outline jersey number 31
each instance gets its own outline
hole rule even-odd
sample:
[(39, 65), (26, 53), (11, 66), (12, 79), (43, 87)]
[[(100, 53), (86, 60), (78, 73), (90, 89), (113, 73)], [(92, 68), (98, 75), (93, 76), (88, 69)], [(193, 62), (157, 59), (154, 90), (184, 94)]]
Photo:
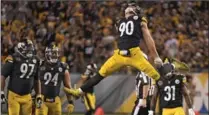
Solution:
[(134, 26), (133, 21), (129, 21), (126, 23), (124, 22), (120, 24), (119, 29), (120, 33), (120, 37), (124, 35), (124, 31), (127, 35), (132, 35), (134, 30)]
[(175, 100), (175, 86), (166, 86), (164, 89), (165, 93), (166, 91), (167, 96), (164, 97), (164, 100), (167, 101), (173, 100), (171, 101)]

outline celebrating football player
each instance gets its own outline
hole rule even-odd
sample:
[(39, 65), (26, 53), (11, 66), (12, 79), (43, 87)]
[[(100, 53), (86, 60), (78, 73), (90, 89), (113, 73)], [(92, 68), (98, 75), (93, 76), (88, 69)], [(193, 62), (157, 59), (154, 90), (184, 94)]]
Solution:
[[(59, 95), (61, 83), (63, 82), (64, 86), (70, 88), (71, 88), (70, 79), (70, 75), (68, 69), (69, 69), (68, 65), (59, 61), (59, 49), (56, 45), (52, 43), (45, 49), (45, 60), (41, 61), (41, 64), (39, 68), (39, 76), (41, 83), (41, 92), (43, 99), (43, 105), (39, 108), (36, 109), (36, 115), (60, 115), (62, 114), (61, 101)], [(74, 109), (74, 107), (72, 99), (70, 95), (67, 95), (68, 103), (67, 109), (68, 113), (72, 113)]]
[(133, 3), (132, 3), (128, 5), (128, 6), (125, 10), (125, 17), (118, 21), (116, 25), (118, 32), (120, 36), (118, 42), (118, 49), (114, 51), (114, 52), (113, 56), (108, 59), (100, 69), (97, 75), (88, 81), (78, 89), (73, 89), (63, 88), (66, 92), (75, 96), (79, 96), (85, 92), (91, 87), (95, 86), (97, 84), (103, 79), (114, 72), (120, 69), (121, 67), (126, 66), (131, 66), (143, 72), (147, 75), (157, 81), (160, 77), (159, 73), (155, 70), (153, 66), (145, 59), (142, 52), (139, 47), (140, 42), (143, 38), (149, 51), (153, 56), (151, 57), (154, 57), (154, 62), (157, 66), (161, 66), (162, 65), (162, 61), (158, 55), (156, 49), (154, 40), (153, 40), (151, 35), (147, 26), (147, 21), (145, 17), (141, 16), (141, 11), (140, 7)]
[(5, 81), (8, 76), (10, 76), (8, 88), (8, 111), (9, 115), (31, 115), (32, 113), (32, 105), (31, 90), (34, 88), (36, 92), (37, 98), (36, 96), (36, 101), (37, 107), (41, 107), (42, 100), (40, 96), (41, 90), (40, 85), (40, 81), (37, 74), (38, 69), (40, 60), (34, 55), (35, 53), (34, 46), (31, 40), (24, 39), (21, 43), (20, 41), (15, 48), (15, 53), (12, 55), (7, 57), (1, 71), (1, 103), (5, 103), (6, 99), (4, 93)]
[[(83, 97), (85, 106), (87, 111), (86, 111), (85, 115), (93, 115), (95, 110), (96, 99), (95, 96), (94, 91), (94, 87), (90, 87), (86, 92)], [(97, 71), (97, 65), (94, 63), (90, 63), (92, 64), (87, 65), (87, 67), (83, 75), (82, 75), (80, 80), (79, 81), (77, 86), (79, 87), (80, 86), (84, 83), (92, 78), (96, 75)]]
[(162, 108), (162, 115), (185, 115), (183, 108), (183, 95), (189, 108), (188, 113), (189, 111), (189, 115), (195, 115), (195, 114), (192, 108), (192, 105), (185, 82), (186, 82), (185, 76), (174, 71), (175, 67), (172, 63), (169, 62), (162, 65), (159, 69), (159, 73), (161, 74), (161, 78), (156, 81), (155, 90), (154, 88), (154, 93), (153, 97), (151, 101), (149, 115), (153, 115), (157, 99), (158, 95), (159, 96), (160, 104), (160, 108)]

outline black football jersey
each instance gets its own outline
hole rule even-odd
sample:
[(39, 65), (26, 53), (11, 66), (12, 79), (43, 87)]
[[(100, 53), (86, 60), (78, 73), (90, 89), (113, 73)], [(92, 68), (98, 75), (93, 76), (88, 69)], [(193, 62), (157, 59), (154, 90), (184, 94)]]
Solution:
[(157, 84), (160, 98), (160, 106), (163, 108), (173, 108), (182, 106), (183, 101), (183, 97), (182, 86), (185, 81), (186, 83), (186, 80), (184, 76), (180, 74), (174, 73), (170, 74), (172, 75), (170, 79), (167, 79), (163, 77), (159, 77), (161, 78), (156, 82)]
[(60, 88), (62, 82), (63, 82), (65, 74), (65, 71), (69, 69), (67, 64), (61, 62), (57, 62), (57, 63), (52, 65), (45, 61), (44, 60), (40, 66), (39, 71), (39, 75), (38, 73), (41, 83), (41, 91), (44, 96), (49, 98), (53, 98), (57, 96), (59, 96)]
[(20, 55), (16, 53), (14, 53), (14, 54), (10, 56), (6, 59), (6, 63), (3, 66), (1, 71), (3, 72), (1, 74), (5, 77), (11, 76), (10, 77), (8, 86), (8, 90), (9, 90), (20, 95), (23, 95), (31, 93), (32, 87), (33, 89), (34, 79), (37, 80), (38, 80), (37, 69), (38, 71), (39, 63), (39, 59), (35, 56), (34, 56), (31, 58), (24, 58)]
[(136, 82), (135, 91), (136, 89), (136, 94), (137, 98), (138, 98), (142, 99), (143, 97), (143, 86), (145, 85), (149, 85), (150, 83), (150, 78), (142, 72), (138, 72), (137, 76), (136, 77), (135, 84)]
[(141, 23), (142, 21), (147, 22), (147, 21), (144, 17), (134, 16), (130, 16), (130, 17), (126, 19), (127, 18), (123, 18), (116, 24), (118, 32), (119, 32), (120, 36), (118, 42), (118, 48), (121, 50), (127, 50), (134, 47), (138, 47), (139, 45), (140, 39), (143, 39), (143, 36), (141, 28)]

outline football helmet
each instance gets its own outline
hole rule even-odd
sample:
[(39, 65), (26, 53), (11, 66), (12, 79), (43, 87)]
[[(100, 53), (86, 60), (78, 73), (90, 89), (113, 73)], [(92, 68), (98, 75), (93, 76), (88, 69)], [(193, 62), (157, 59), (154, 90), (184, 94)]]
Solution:
[(132, 3), (128, 3), (126, 8), (125, 9), (125, 17), (128, 17), (126, 16), (130, 14), (137, 15), (139, 16), (141, 14), (142, 10), (135, 2), (130, 2)]
[(30, 58), (34, 56), (35, 54), (35, 49), (32, 41), (27, 39), (24, 39), (24, 40), (18, 43), (15, 48), (15, 52), (16, 52), (25, 58)]
[(47, 48), (46, 46), (45, 52), (45, 56), (46, 60), (50, 63), (56, 63), (58, 61), (59, 55), (59, 48), (54, 44), (50, 44)]
[(97, 68), (98, 68), (96, 64), (95, 63), (91, 63), (88, 65), (87, 66), (86, 70), (84, 74), (86, 75), (90, 75), (90, 77), (92, 77), (96, 75), (97, 73)]
[(174, 72), (175, 71), (175, 67), (174, 64), (173, 64), (170, 62), (165, 62), (158, 70), (160, 74), (160, 75), (165, 76), (166, 76), (170, 73)]

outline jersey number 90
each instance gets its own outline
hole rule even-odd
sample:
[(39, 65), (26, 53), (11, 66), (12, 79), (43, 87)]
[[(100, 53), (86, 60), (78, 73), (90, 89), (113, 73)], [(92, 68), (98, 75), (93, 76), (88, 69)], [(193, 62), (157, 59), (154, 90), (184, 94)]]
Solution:
[(132, 35), (134, 31), (134, 26), (133, 21), (129, 21), (126, 23), (124, 22), (120, 24), (119, 29), (120, 33), (120, 37), (124, 35), (124, 31), (127, 35)]

